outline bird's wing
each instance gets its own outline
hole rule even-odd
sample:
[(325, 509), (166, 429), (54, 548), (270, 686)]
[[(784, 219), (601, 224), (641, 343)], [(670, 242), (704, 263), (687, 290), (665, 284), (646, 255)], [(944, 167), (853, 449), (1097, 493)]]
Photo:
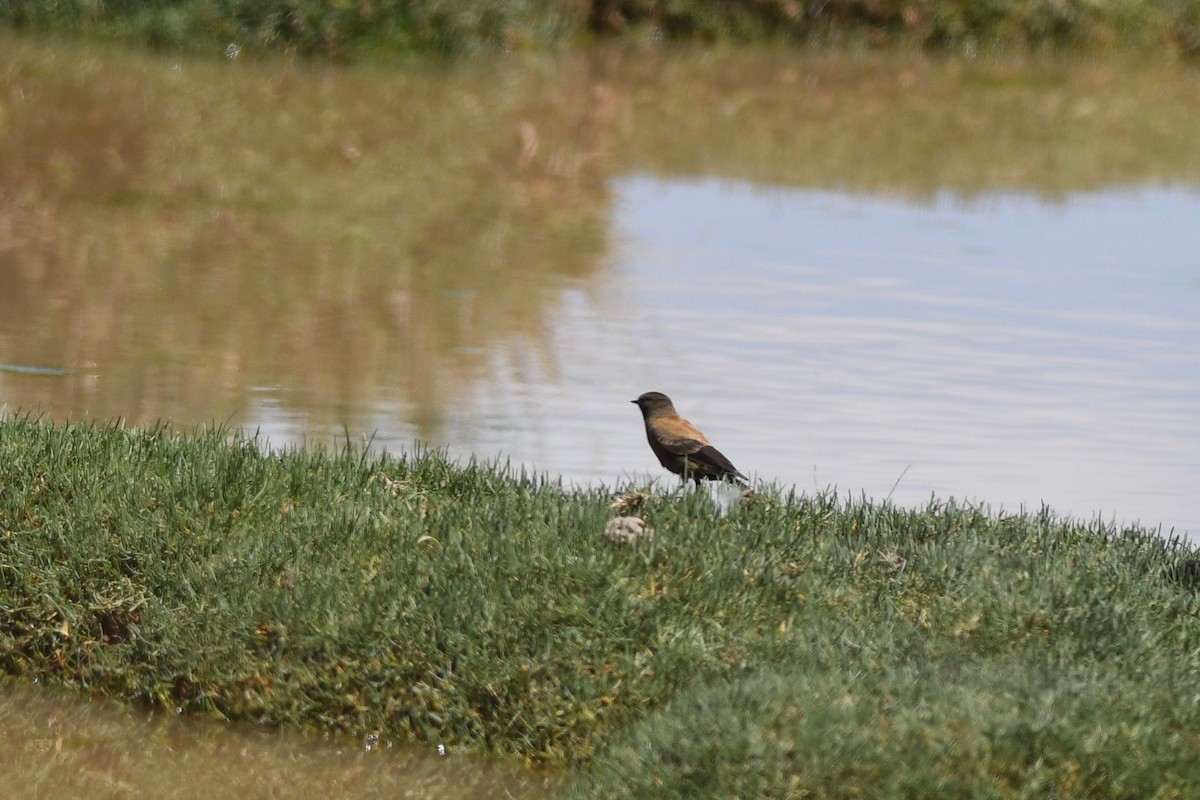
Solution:
[(686, 420), (677, 416), (656, 420), (653, 425), (655, 434), (665, 449), (674, 454), (684, 456), (689, 456), (698, 452), (702, 449), (710, 446), (706, 436)]
[(690, 459), (710, 466), (722, 473), (743, 477), (729, 460), (719, 451), (710, 445), (706, 445), (694, 453), (689, 455)]

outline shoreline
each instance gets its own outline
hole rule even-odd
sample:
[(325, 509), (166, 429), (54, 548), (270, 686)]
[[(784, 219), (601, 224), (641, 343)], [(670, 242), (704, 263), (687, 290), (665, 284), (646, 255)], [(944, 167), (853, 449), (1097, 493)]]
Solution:
[(508, 0), (422, 4), (335, 3), (313, 0), (291, 4), (287, 13), (247, 0), (225, 3), (203, 0), (182, 4), (161, 0), (152, 3), (103, 5), (26, 0), (6, 4), (0, 15), (0, 27), (18, 31), (57, 32), (161, 50), (226, 55), (281, 53), (308, 58), (367, 63), (426, 55), (455, 58), (488, 52), (555, 51), (598, 40), (623, 41), (647, 47), (666, 42), (691, 42), (713, 45), (781, 44), (794, 47), (850, 49), (900, 48), (942, 53), (1081, 51), (1168, 51), (1189, 59), (1200, 55), (1200, 7), (1190, 4), (1053, 2), (1018, 3), (1011, 0), (863, 3), (851, 0), (801, 4), (790, 0), (712, 4), (698, 1), (668, 4), (616, 1), (519, 3)]

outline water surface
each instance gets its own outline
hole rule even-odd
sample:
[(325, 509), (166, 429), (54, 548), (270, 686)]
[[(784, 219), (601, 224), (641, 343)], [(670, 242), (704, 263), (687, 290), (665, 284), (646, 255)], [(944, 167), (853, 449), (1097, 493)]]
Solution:
[(616, 182), (614, 280), (600, 292), (565, 291), (552, 355), (542, 361), (516, 347), (494, 357), (494, 383), (455, 418), (450, 437), (461, 450), (505, 453), (582, 483), (661, 473), (641, 435), (638, 413), (625, 402), (648, 388), (667, 392), (743, 471), (807, 491), (827, 488), (915, 505), (934, 497), (966, 499), (1010, 511), (1047, 505), (1060, 513), (1200, 532), (1200, 316), (1200, 227), (1200, 191), (1148, 188), (1076, 194), (1052, 200), (1025, 195), (989, 194), (966, 201), (947, 194), (923, 203), (716, 181), (670, 181), (635, 176)]
[(469, 800), (500, 797), (535, 798), (548, 796), (553, 785), (546, 773), (517, 769), (515, 765), (451, 752), (444, 758), (424, 749), (391, 747), (384, 744), (281, 734), (258, 727), (192, 719), (183, 721), (161, 711), (153, 713), (114, 703), (80, 700), (76, 695), (45, 688), (11, 684), (0, 687), (0, 775), (5, 797), (14, 800), (54, 797), (120, 798), (149, 797), (176, 800), (195, 798), (359, 797)]
[(741, 468), (766, 481), (918, 504), (933, 496), (971, 499), (1009, 510), (1047, 504), (1060, 513), (1198, 530), (1198, 299), (1199, 83), (1187, 65), (1147, 60), (927, 59), (915, 55), (619, 50), (503, 60), (481, 70), (357, 70), (276, 62), (187, 60), (11, 38), (0, 55), (0, 399), (5, 412), (46, 412), (57, 418), (237, 425), (260, 431), (272, 446), (366, 436), (377, 446), (403, 450), (419, 439), (465, 456), (498, 457), (577, 483), (614, 483), (658, 474), (629, 399), (651, 388), (669, 393)]

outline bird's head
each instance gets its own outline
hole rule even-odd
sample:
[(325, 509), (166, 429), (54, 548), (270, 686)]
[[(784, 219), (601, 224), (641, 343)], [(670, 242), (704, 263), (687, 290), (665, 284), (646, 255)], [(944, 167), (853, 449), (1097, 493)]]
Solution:
[(653, 391), (644, 393), (631, 402), (637, 405), (646, 419), (663, 414), (672, 414), (676, 413), (670, 398), (662, 393)]

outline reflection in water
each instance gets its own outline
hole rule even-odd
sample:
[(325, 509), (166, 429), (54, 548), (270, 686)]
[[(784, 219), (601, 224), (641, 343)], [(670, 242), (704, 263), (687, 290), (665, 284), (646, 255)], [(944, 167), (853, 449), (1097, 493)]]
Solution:
[(259, 727), (170, 718), (112, 703), (88, 702), (68, 693), (9, 684), (0, 688), (0, 781), (9, 800), (55, 797), (148, 797), (177, 800), (190, 798), (373, 797), (459, 800), (548, 796), (553, 785), (548, 773), (519, 769), (512, 765), (452, 753), (444, 759), (430, 752), (359, 743), (271, 733)]
[(369, 408), (406, 421), (408, 437), (428, 434), (458, 385), (480, 377), (484, 348), (512, 337), (533, 343), (548, 334), (542, 313), (563, 281), (587, 280), (602, 256), (608, 191), (595, 154), (604, 151), (615, 106), (591, 80), (586, 62), (570, 70), (526, 69), (502, 87), (476, 73), (378, 73), (278, 65), (231, 69), (227, 63), (189, 62), (23, 41), (5, 42), (0, 54), (0, 363), (80, 369), (78, 380), (46, 382), (6, 381), (1, 401), (23, 409), (52, 407), (57, 415), (254, 423), (257, 403), (280, 408), (292, 421), (333, 427)]
[(616, 282), (594, 305), (583, 293), (568, 295), (558, 321), (556, 376), (532, 370), (519, 352), (496, 354), (493, 366), (503, 388), (478, 396), (454, 434), (463, 451), (500, 452), (578, 481), (611, 480), (632, 472), (662, 475), (642, 439), (639, 417), (626, 401), (649, 389), (663, 390), (739, 464), (759, 477), (809, 490), (835, 485), (842, 491), (918, 505), (932, 496), (969, 498), (1012, 510), (1046, 503), (1059, 513), (1200, 530), (1200, 317), (1200, 275), (1195, 257), (1200, 248), (1200, 194), (1165, 189), (1073, 196), (1054, 204), (1018, 196), (985, 197), (966, 205), (948, 197), (920, 206), (833, 193), (759, 189), (748, 185), (630, 179), (618, 182)]

